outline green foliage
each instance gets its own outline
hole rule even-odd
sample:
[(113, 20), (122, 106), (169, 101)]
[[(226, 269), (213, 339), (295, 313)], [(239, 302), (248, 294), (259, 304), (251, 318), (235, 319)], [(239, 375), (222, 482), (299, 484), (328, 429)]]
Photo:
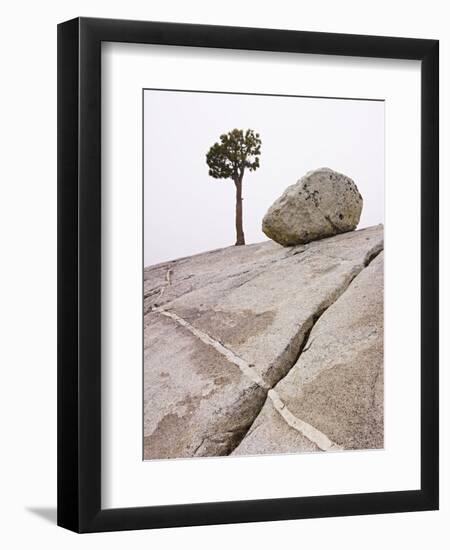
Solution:
[(241, 181), (245, 170), (254, 171), (260, 166), (259, 157), (261, 150), (261, 141), (259, 134), (250, 129), (245, 130), (234, 129), (226, 134), (220, 135), (220, 142), (217, 142), (211, 147), (206, 155), (206, 161), (209, 168), (209, 175), (214, 178), (219, 179), (225, 179), (230, 178)]

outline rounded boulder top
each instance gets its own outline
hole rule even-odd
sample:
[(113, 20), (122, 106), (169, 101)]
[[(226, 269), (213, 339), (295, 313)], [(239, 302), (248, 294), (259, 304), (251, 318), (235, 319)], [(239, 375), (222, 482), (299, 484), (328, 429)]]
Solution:
[(359, 222), (363, 204), (363, 199), (354, 181), (350, 177), (325, 167), (307, 173), (293, 185), (289, 186), (268, 210), (263, 219), (262, 230), (269, 238), (284, 246), (293, 246), (354, 230)]

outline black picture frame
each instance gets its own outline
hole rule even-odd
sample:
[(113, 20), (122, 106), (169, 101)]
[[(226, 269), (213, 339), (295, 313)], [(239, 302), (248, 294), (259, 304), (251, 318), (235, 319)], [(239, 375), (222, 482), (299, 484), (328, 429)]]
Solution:
[[(439, 42), (434, 40), (351, 35), (263, 29), (85, 18), (77, 18), (58, 25), (58, 525), (77, 532), (90, 532), (307, 518), (402, 512), (438, 509), (439, 480), (438, 405), (438, 307), (439, 101), (438, 90)], [(421, 450), (421, 490), (178, 505), (126, 508), (101, 510), (101, 134), (101, 45), (102, 41), (168, 45), (417, 60), (421, 61)]]

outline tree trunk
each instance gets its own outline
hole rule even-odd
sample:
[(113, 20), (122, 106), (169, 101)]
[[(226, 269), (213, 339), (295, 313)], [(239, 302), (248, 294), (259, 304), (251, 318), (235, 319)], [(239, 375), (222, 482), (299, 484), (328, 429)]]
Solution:
[(235, 217), (236, 233), (236, 246), (241, 245), (245, 245), (245, 239), (243, 230), (243, 226), (242, 199), (242, 178), (236, 178), (235, 182), (236, 190), (236, 213)]

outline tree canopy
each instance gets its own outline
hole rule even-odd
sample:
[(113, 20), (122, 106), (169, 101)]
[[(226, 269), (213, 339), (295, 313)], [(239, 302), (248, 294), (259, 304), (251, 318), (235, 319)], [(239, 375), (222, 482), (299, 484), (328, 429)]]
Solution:
[(206, 161), (209, 168), (209, 175), (216, 179), (225, 179), (229, 178), (242, 181), (242, 177), (245, 170), (254, 171), (260, 166), (259, 161), (259, 157), (261, 150), (261, 141), (259, 134), (250, 129), (244, 131), (240, 129), (234, 129), (229, 132), (220, 136), (220, 141), (215, 143), (210, 149), (206, 155)]

